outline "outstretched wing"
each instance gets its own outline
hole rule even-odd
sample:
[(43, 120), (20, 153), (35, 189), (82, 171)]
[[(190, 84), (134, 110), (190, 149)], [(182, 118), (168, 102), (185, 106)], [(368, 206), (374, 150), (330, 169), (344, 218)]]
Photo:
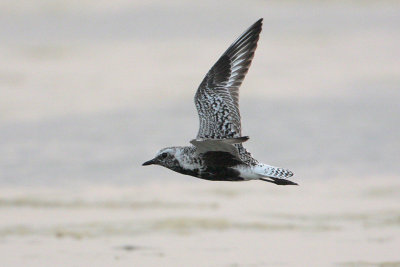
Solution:
[(197, 138), (205, 138), (216, 139), (237, 137), (241, 137), (241, 127), (239, 107), (238, 103), (239, 95), (239, 88), (249, 68), (252, 61), (262, 27), (262, 19), (260, 19), (241, 35), (226, 51), (209, 71), (203, 80), (198, 89), (195, 96), (195, 102), (200, 121), (200, 126)]

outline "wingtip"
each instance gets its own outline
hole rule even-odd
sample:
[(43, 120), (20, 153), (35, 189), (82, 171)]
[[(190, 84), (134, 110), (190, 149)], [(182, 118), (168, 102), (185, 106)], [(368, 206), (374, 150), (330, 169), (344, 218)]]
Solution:
[(239, 138), (242, 140), (243, 140), (243, 142), (247, 141), (251, 138), (248, 136), (243, 136)]
[(250, 30), (254, 31), (257, 36), (259, 35), (262, 30), (263, 26), (263, 18), (258, 19), (252, 26), (250, 26), (249, 30), (252, 29)]
[(263, 18), (261, 18), (259, 19), (250, 26), (241, 36), (242, 36), (246, 33), (252, 31), (254, 31), (259, 32), (256, 34), (260, 34), (258, 33), (261, 32), (263, 24)]
[(258, 25), (262, 26), (263, 22), (263, 18), (258, 19), (253, 25), (256, 26), (257, 25), (258, 27)]

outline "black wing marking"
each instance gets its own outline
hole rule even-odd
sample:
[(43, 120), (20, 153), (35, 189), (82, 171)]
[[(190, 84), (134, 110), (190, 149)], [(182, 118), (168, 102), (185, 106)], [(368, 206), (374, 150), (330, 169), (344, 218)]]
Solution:
[(202, 155), (202, 159), (203, 159), (206, 166), (210, 168), (230, 167), (235, 166), (244, 163), (235, 156), (228, 152), (220, 151), (209, 151), (203, 154)]
[(239, 88), (247, 73), (252, 61), (262, 27), (262, 19), (260, 19), (241, 35), (226, 51), (209, 71), (203, 80), (198, 89), (195, 96), (195, 102), (200, 121), (200, 126), (197, 138), (207, 138), (216, 139), (236, 137), (241, 136), (241, 125), (238, 101), (239, 97)]

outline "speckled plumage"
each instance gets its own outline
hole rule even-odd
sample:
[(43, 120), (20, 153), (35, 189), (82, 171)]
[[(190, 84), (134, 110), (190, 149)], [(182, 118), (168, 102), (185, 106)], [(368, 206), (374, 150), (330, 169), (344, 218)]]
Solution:
[(296, 184), (286, 179), (293, 175), (292, 171), (259, 163), (241, 144), (249, 139), (241, 136), (241, 119), (239, 109), (239, 88), (247, 73), (252, 61), (262, 27), (262, 18), (248, 29), (229, 47), (208, 72), (196, 92), (194, 100), (199, 116), (200, 125), (196, 140), (191, 141), (193, 146), (165, 148), (159, 151), (154, 159), (144, 163), (143, 165), (157, 164), (183, 174), (189, 175), (204, 179), (218, 181), (238, 181), (258, 179), (282, 185)]

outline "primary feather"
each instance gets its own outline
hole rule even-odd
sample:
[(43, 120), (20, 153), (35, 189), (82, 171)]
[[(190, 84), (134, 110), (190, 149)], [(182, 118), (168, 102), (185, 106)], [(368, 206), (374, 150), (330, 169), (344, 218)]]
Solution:
[(241, 119), (239, 109), (239, 88), (247, 73), (252, 61), (262, 27), (262, 19), (260, 19), (242, 34), (225, 52), (208, 72), (198, 88), (195, 97), (195, 104), (199, 115), (200, 125), (197, 137), (198, 139), (205, 138), (217, 139), (237, 137), (241, 136)]

